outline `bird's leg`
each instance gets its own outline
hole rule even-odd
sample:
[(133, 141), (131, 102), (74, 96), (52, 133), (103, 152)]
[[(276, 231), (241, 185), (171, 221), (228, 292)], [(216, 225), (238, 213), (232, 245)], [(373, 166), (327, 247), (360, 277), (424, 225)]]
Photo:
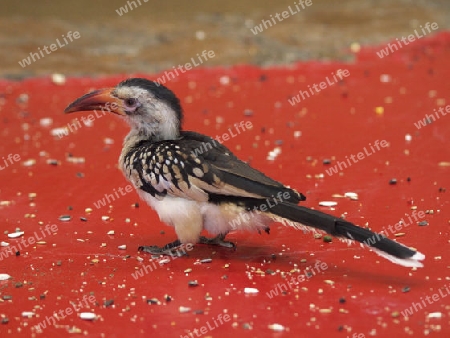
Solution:
[(199, 243), (204, 244), (210, 245), (214, 245), (231, 248), (236, 248), (236, 245), (233, 243), (228, 241), (224, 241), (225, 237), (228, 234), (226, 233), (224, 234), (220, 234), (217, 236), (213, 238), (209, 238), (202, 236), (200, 236), (199, 241)]
[(137, 251), (141, 251), (156, 255), (169, 255), (173, 257), (179, 257), (185, 255), (187, 255), (185, 251), (177, 251), (178, 248), (182, 245), (180, 241), (178, 239), (174, 241), (170, 243), (169, 243), (162, 247), (154, 246), (139, 246)]

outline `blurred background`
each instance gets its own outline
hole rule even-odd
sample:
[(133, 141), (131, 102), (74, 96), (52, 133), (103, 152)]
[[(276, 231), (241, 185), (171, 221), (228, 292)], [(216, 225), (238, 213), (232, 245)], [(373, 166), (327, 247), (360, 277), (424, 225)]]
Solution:
[[(287, 64), (302, 60), (351, 60), (353, 55), (350, 50), (350, 46), (381, 44), (408, 34), (427, 22), (439, 22), (439, 31), (450, 27), (450, 0), (425, 1), (399, 0), (312, 0), (313, 5), (256, 35), (250, 30), (263, 21), (295, 4), (293, 0), (274, 1), (262, 0), (256, 2), (244, 1), (198, 1), (114, 0), (83, 0), (73, 1), (41, 0), (0, 0), (0, 78), (20, 78), (51, 73), (62, 73), (66, 75), (96, 75), (134, 73), (156, 73), (186, 62), (204, 50), (214, 50), (215, 56), (203, 65), (209, 67), (220, 65), (250, 64), (263, 66)], [(54, 43), (69, 31), (80, 33), (80, 38), (69, 43), (26, 67), (21, 67), (19, 62), (44, 46)]]

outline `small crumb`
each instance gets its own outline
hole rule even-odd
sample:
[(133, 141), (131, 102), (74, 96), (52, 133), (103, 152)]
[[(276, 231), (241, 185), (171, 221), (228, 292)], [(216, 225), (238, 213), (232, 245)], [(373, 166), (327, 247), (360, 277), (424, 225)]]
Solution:
[(83, 312), (79, 314), (79, 317), (84, 320), (94, 320), (96, 319), (96, 315), (95, 313), (87, 312)]
[(0, 275), (0, 281), (2, 281), (10, 279), (12, 277), (8, 274), (2, 273)]
[(190, 309), (192, 308), (181, 306), (179, 308), (179, 312), (182, 313), (186, 313), (192, 310)]
[(259, 292), (259, 290), (255, 288), (251, 288), (247, 287), (245, 288), (244, 289), (244, 293), (249, 294), (254, 294)]
[(432, 312), (434, 313), (429, 313), (427, 316), (427, 318), (440, 318), (442, 317), (442, 313), (440, 312)]
[(285, 329), (286, 328), (283, 325), (279, 324), (274, 323), (276, 324), (269, 324), (268, 327), (270, 330), (277, 331), (284, 331)]
[(394, 185), (397, 184), (397, 179), (396, 178), (392, 178), (389, 182), (390, 185)]
[(188, 286), (193, 287), (195, 287), (199, 285), (198, 281), (196, 280), (191, 280), (193, 281), (188, 281)]
[(319, 204), (321, 206), (332, 207), (337, 205), (338, 203), (334, 201), (320, 201)]
[(10, 233), (8, 234), (8, 238), (16, 238), (20, 237), (24, 235), (24, 232), (22, 231), (17, 231), (19, 232)]
[(327, 242), (326, 243), (332, 242), (332, 236), (329, 235), (325, 235), (323, 238), (323, 242)]
[(212, 259), (211, 258), (208, 258), (200, 260), (200, 263), (211, 263), (212, 261)]

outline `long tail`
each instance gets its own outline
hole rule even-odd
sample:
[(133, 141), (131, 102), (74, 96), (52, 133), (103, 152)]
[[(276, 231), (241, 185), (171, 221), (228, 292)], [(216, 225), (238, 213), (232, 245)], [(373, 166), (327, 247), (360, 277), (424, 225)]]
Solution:
[(333, 236), (340, 238), (357, 241), (370, 247), (379, 255), (397, 264), (407, 267), (422, 267), (423, 265), (420, 261), (426, 257), (421, 253), (411, 249), (397, 242), (391, 240), (382, 235), (357, 226), (349, 222), (331, 215), (315, 210), (285, 202), (272, 207), (270, 212), (278, 216), (296, 223), (314, 228), (319, 229)]

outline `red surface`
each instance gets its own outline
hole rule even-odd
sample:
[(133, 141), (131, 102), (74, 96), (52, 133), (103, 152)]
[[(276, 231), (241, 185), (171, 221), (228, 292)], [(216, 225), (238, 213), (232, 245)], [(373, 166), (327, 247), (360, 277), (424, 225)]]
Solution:
[[(335, 240), (331, 244), (281, 225), (274, 225), (270, 234), (235, 233), (228, 237), (237, 244), (237, 250), (197, 246), (185, 257), (174, 260), (135, 280), (131, 274), (151, 262), (149, 255), (136, 252), (139, 245), (164, 244), (175, 239), (174, 231), (160, 222), (155, 212), (141, 202), (134, 191), (97, 210), (93, 203), (128, 184), (115, 165), (128, 127), (113, 115), (96, 119), (93, 127), (83, 127), (61, 139), (49, 135), (52, 128), (65, 126), (71, 119), (89, 114), (66, 116), (61, 113), (68, 103), (91, 89), (115, 85), (126, 76), (96, 79), (71, 78), (62, 86), (54, 85), (49, 78), (31, 79), (20, 82), (0, 81), (0, 158), (17, 153), (22, 159), (0, 171), (0, 208), (1, 240), (17, 245), (21, 241), (7, 238), (6, 231), (24, 230), (26, 241), (47, 224), (58, 226), (57, 232), (44, 238), (47, 244), (20, 249), (20, 256), (10, 255), (0, 261), (0, 272), (11, 275), (12, 279), (0, 283), (0, 298), (12, 296), (11, 300), (0, 301), (0, 316), (9, 318), (9, 323), (0, 325), (0, 335), (54, 337), (67, 336), (70, 328), (79, 328), (84, 335), (95, 337), (153, 336), (180, 337), (197, 328), (191, 336), (312, 337), (398, 337), (413, 336), (448, 337), (450, 333), (450, 227), (449, 199), (450, 167), (439, 166), (439, 162), (450, 162), (449, 138), (450, 116), (445, 116), (418, 131), (413, 124), (440, 105), (449, 105), (450, 34), (421, 40), (381, 60), (375, 54), (381, 47), (362, 50), (354, 64), (308, 62), (289, 67), (266, 69), (244, 66), (227, 69), (194, 69), (167, 84), (181, 99), (185, 109), (185, 128), (216, 136), (241, 121), (251, 121), (254, 127), (225, 142), (240, 158), (307, 195), (305, 205), (316, 208), (321, 200), (335, 200), (339, 204), (329, 212), (378, 231), (396, 223), (416, 206), (418, 211), (432, 210), (434, 214), (426, 214), (427, 226), (410, 225), (401, 230), (405, 235), (397, 239), (426, 253), (425, 267), (417, 270), (399, 267), (356, 245), (350, 246)], [(308, 86), (321, 81), (339, 68), (351, 71), (344, 84), (331, 86), (294, 107), (286, 100)], [(54, 312), (62, 311), (92, 294), (98, 303), (78, 311), (94, 312), (98, 317), (96, 321), (84, 321), (74, 312), (38, 333), (34, 327)], [(376, 140), (385, 140), (391, 144), (335, 175), (327, 176), (322, 160), (332, 158), (331, 165), (361, 151)], [(324, 262), (327, 268), (282, 295), (269, 298), (266, 293), (291, 275), (296, 277), (317, 261)], [(440, 292), (442, 296), (406, 319), (399, 312)], [(332, 196), (350, 191), (360, 194), (358, 202)], [(266, 160), (268, 153), (278, 146), (283, 152), (273, 161)], [(285, 332), (275, 332), (267, 326), (276, 323), (285, 326)], [(52, 127), (41, 127), (40, 118), (53, 118)], [(85, 163), (74, 163), (67, 160), (69, 155), (85, 158)], [(259, 294), (243, 294), (246, 287), (258, 288)], [(380, 74), (391, 75), (391, 83), (380, 82)], [(62, 222), (57, 219), (64, 214), (72, 215), (72, 221)], [(230, 320), (220, 325), (219, 314), (230, 316)], [(35, 158), (36, 164), (27, 168), (22, 162)], [(22, 93), (30, 98), (25, 104), (17, 101)], [(149, 298), (157, 298), (161, 304), (146, 304)], [(35, 312), (31, 318), (21, 317), (23, 311)], [(442, 318), (427, 318), (433, 312), (441, 312)], [(191, 307), (192, 311), (180, 313), (179, 306)], [(188, 287), (189, 280), (197, 280), (200, 286)], [(211, 263), (197, 264), (203, 258), (213, 258)], [(114, 300), (114, 305), (105, 308), (104, 300)], [(384, 107), (384, 114), (376, 114), (375, 107)], [(202, 334), (200, 328), (208, 325), (213, 328)], [(104, 138), (115, 140), (113, 145), (105, 145)], [(57, 166), (47, 164), (48, 159), (58, 160)], [(275, 271), (274, 275), (259, 273), (269, 269)], [(412, 134), (412, 142), (405, 141), (405, 134)], [(252, 116), (244, 115), (246, 108), (254, 111)], [(397, 185), (388, 184), (391, 178), (397, 178)], [(163, 300), (166, 293), (173, 298), (170, 302)], [(294, 137), (294, 131), (302, 131), (301, 137)], [(109, 221), (101, 221), (104, 215), (112, 217)], [(128, 245), (126, 251), (117, 248), (124, 244)], [(130, 205), (140, 201), (139, 209)], [(29, 193), (37, 193), (31, 202)]]

